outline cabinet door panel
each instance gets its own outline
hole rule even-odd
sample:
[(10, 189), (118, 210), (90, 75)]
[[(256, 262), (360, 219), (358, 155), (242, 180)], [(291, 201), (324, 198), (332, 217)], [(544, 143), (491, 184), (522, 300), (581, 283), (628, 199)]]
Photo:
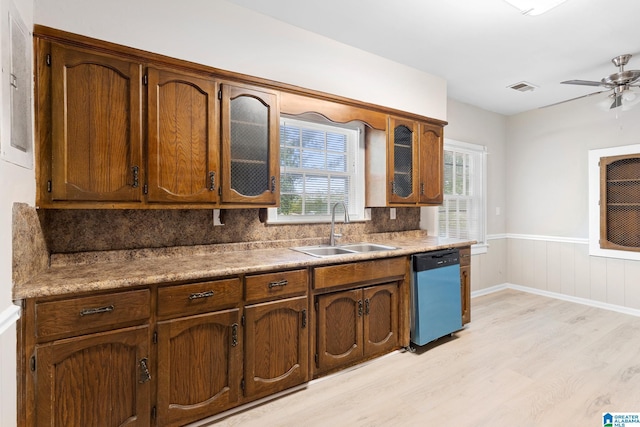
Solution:
[(388, 166), (388, 175), (390, 179), (390, 193), (388, 199), (390, 203), (414, 204), (418, 201), (416, 188), (418, 183), (418, 172), (419, 168), (418, 159), (417, 126), (413, 121), (391, 117), (389, 120)]
[(470, 304), (470, 266), (469, 265), (465, 266), (461, 266), (460, 270), (461, 278), (461, 289), (462, 324), (469, 323), (471, 319)]
[(37, 425), (68, 427), (76, 426), (80, 427), (97, 425), (104, 426), (148, 426), (150, 410), (150, 380), (146, 378), (140, 361), (148, 358), (148, 326), (117, 331), (64, 340), (37, 347), (36, 352), (37, 367), (36, 410)]
[(245, 392), (247, 397), (259, 397), (274, 393), (308, 381), (308, 343), (309, 339), (307, 313), (308, 300), (306, 296), (252, 305), (245, 308), (246, 324), (246, 335)]
[(149, 82), (148, 111), (149, 133), (149, 189), (148, 200), (152, 202), (215, 202), (217, 198), (217, 186), (220, 178), (218, 171), (218, 145), (217, 138), (218, 128), (216, 100), (217, 88), (215, 82), (180, 73), (162, 70), (148, 69)]
[(158, 323), (158, 417), (160, 425), (178, 426), (220, 412), (233, 406), (238, 401), (240, 384), (242, 347), (239, 335), (239, 308), (167, 321)]
[(105, 201), (139, 201), (141, 196), (140, 187), (143, 172), (141, 166), (142, 141), (140, 124), (141, 106), (141, 65), (109, 56), (92, 54), (68, 47), (52, 44), (52, 187), (52, 200)]
[(365, 309), (364, 324), (364, 351), (365, 355), (369, 355), (386, 352), (391, 350), (397, 345), (398, 339), (398, 323), (399, 319), (398, 308), (398, 286), (395, 282), (391, 284), (381, 285), (364, 289), (363, 292)]
[(331, 369), (348, 364), (361, 358), (363, 354), (362, 332), (363, 312), (362, 290), (353, 290), (318, 296), (317, 335), (318, 369), (322, 371)]
[(251, 87), (224, 85), (222, 87), (222, 162), (223, 168), (222, 203), (277, 205), (279, 201), (279, 119), (278, 98), (276, 93)]
[(438, 205), (443, 203), (443, 149), (442, 128), (422, 123), (420, 126), (419, 145), (420, 149), (420, 179), (419, 200), (421, 204), (431, 204)]

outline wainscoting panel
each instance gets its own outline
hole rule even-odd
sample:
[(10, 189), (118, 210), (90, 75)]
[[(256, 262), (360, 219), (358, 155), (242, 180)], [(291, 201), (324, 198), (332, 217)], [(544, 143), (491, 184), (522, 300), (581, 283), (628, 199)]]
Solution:
[[(629, 308), (640, 309), (640, 261), (636, 261), (590, 256), (588, 252), (588, 241), (581, 239), (556, 239), (552, 237), (530, 236), (513, 236), (506, 235), (506, 263), (507, 278), (504, 282), (569, 296), (583, 298)], [(481, 281), (472, 290), (483, 289), (497, 284), (488, 280), (486, 273), (477, 278)], [(493, 267), (483, 262), (481, 270), (496, 268), (494, 260), (487, 256), (482, 261), (494, 261)], [(497, 240), (490, 243), (497, 246)]]

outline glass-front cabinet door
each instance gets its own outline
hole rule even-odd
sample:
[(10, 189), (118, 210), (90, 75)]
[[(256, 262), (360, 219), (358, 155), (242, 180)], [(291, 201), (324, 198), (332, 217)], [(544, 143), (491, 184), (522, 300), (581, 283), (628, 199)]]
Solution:
[(410, 120), (390, 117), (389, 121), (388, 168), (389, 168), (388, 175), (391, 179), (389, 183), (389, 203), (417, 203), (418, 164), (417, 161), (418, 156), (417, 143), (417, 127), (416, 123)]
[(276, 206), (279, 201), (279, 153), (279, 132), (278, 119), (279, 115), (277, 93), (260, 88), (235, 84), (234, 85), (222, 84), (222, 173), (221, 192), (223, 204)]

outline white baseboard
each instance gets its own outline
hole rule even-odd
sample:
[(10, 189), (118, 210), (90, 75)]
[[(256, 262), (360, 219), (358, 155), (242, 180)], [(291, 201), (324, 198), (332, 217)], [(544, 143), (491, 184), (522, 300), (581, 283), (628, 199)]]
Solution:
[(489, 294), (507, 289), (511, 289), (534, 294), (585, 305), (640, 317), (640, 310), (585, 298), (577, 297), (539, 289), (519, 285), (508, 283), (502, 284), (471, 292), (471, 297), (473, 298)]
[(15, 305), (11, 305), (3, 310), (0, 314), (0, 336), (8, 329), (14, 325), (16, 321), (20, 318), (21, 307)]

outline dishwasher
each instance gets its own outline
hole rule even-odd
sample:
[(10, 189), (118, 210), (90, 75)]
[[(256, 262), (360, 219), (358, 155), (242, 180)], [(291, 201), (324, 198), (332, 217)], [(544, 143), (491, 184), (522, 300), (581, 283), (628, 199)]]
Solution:
[(411, 342), (420, 346), (462, 329), (461, 306), (461, 295), (459, 253), (458, 249), (446, 249), (412, 255), (411, 292), (412, 297), (411, 322)]

